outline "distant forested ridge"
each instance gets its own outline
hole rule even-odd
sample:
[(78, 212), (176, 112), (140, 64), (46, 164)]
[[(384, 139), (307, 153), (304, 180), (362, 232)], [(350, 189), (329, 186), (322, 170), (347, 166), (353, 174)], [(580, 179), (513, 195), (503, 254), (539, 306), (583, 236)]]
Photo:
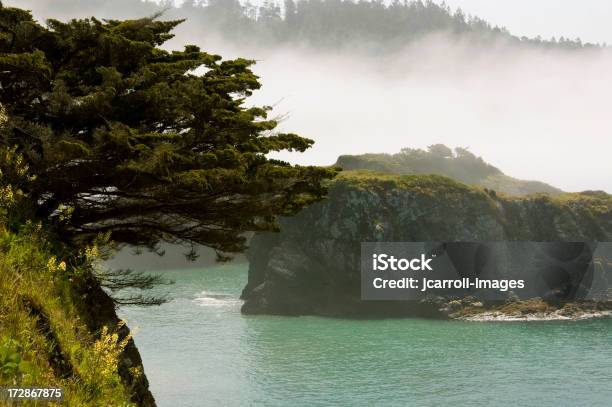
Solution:
[(520, 180), (506, 175), (499, 169), (483, 160), (464, 148), (458, 147), (453, 150), (442, 144), (430, 145), (427, 150), (405, 148), (396, 154), (379, 154), (345, 155), (339, 157), (335, 165), (346, 170), (368, 170), (380, 173), (385, 173), (406, 175), (411, 174), (433, 174), (445, 176), (467, 184), (480, 186), (491, 190), (513, 195), (523, 196), (538, 193), (545, 193), (553, 195), (559, 195), (564, 191), (542, 182)]
[(264, 1), (262, 5), (254, 5), (248, 1), (232, 0), (209, 0), (206, 4), (187, 1), (182, 7), (191, 20), (195, 19), (206, 28), (218, 30), (226, 39), (264, 46), (272, 46), (297, 43), (322, 48), (363, 47), (379, 51), (399, 49), (414, 40), (436, 33), (444, 33), (484, 45), (496, 41), (503, 41), (512, 44), (529, 44), (542, 47), (573, 49), (589, 48), (599, 46), (594, 44), (583, 44), (580, 39), (554, 38), (546, 40), (539, 37), (531, 38), (513, 36), (506, 28), (493, 26), (479, 17), (467, 15), (460, 9), (454, 11), (443, 3), (439, 4), (432, 1), (392, 1), (306, 0)]
[(82, 10), (84, 6), (105, 18), (132, 18), (162, 12), (166, 18), (187, 18), (186, 26), (192, 35), (197, 35), (210, 45), (213, 36), (235, 44), (242, 49), (255, 47), (272, 48), (283, 46), (302, 46), (329, 50), (348, 49), (352, 51), (361, 50), (380, 53), (397, 51), (417, 40), (433, 35), (440, 34), (476, 45), (484, 46), (501, 43), (542, 48), (575, 50), (597, 48), (602, 46), (564, 37), (544, 39), (540, 37), (530, 38), (512, 35), (506, 28), (495, 26), (476, 16), (469, 15), (460, 9), (454, 10), (440, 1), (420, 0), (277, 0), (186, 0), (177, 9), (174, 0), (147, 1), (135, 0), (82, 0), (76, 3), (71, 0), (54, 0), (53, 5), (37, 5), (43, 16), (57, 15), (56, 10), (62, 10), (62, 18), (83, 16)]

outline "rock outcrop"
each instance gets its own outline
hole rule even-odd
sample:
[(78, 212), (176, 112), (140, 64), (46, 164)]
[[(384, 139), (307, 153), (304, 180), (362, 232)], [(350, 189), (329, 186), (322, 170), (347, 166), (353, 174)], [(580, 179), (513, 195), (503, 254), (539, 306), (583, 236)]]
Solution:
[[(91, 276), (86, 276), (79, 289), (83, 307), (80, 311), (84, 320), (91, 332), (101, 332), (105, 326), (117, 331), (120, 340), (131, 336), (130, 329), (121, 321), (116, 312), (116, 306), (113, 300), (102, 288), (97, 280)], [(118, 373), (125, 388), (130, 390), (132, 403), (140, 407), (156, 407), (156, 402), (149, 388), (149, 382), (144, 372), (143, 361), (133, 339), (130, 337), (118, 360)], [(134, 374), (135, 370), (142, 373)]]
[(478, 187), (469, 186), (442, 176), (378, 174), (364, 171), (347, 171), (332, 183), (328, 199), (310, 207), (294, 217), (281, 219), (281, 233), (256, 234), (252, 239), (248, 255), (250, 262), (248, 283), (243, 292), (243, 312), (294, 315), (313, 314), (335, 316), (444, 316), (439, 310), (440, 304), (434, 300), (423, 300), (417, 303), (402, 301), (360, 301), (360, 243), (366, 241), (609, 241), (612, 237), (612, 197), (602, 192), (587, 192), (554, 196), (541, 194), (524, 197), (513, 197)]

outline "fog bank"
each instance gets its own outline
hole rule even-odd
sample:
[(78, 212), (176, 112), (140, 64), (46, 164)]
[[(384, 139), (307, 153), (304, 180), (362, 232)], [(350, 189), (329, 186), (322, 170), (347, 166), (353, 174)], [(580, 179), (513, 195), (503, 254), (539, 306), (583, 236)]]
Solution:
[[(242, 56), (259, 60), (254, 68), (264, 86), (248, 103), (274, 105), (274, 114), (285, 118), (278, 129), (297, 133), (317, 141), (312, 149), (302, 154), (281, 153), (276, 156), (295, 163), (327, 165), (334, 163), (339, 155), (372, 152), (394, 153), (405, 147), (423, 147), (436, 143), (466, 147), (509, 175), (519, 178), (540, 180), (568, 191), (596, 189), (612, 192), (612, 181), (609, 176), (612, 126), (607, 110), (612, 88), (612, 57), (609, 51), (586, 50), (574, 51), (538, 49), (526, 46), (497, 45), (479, 46), (442, 34), (432, 35), (408, 46), (400, 52), (383, 56), (348, 50), (333, 53), (299, 47), (269, 50), (265, 45), (242, 47), (227, 43), (221, 34), (206, 31), (206, 27), (188, 22), (177, 28), (177, 37), (166, 45), (170, 48), (192, 43), (227, 57)], [(95, 3), (83, 0), (35, 1), (5, 1), (9, 5), (33, 8), (36, 16), (71, 17), (94, 14), (100, 17), (132, 17), (155, 11), (154, 4), (125, 1), (105, 0)], [(183, 17), (180, 11), (170, 10), (164, 15), (169, 18)]]

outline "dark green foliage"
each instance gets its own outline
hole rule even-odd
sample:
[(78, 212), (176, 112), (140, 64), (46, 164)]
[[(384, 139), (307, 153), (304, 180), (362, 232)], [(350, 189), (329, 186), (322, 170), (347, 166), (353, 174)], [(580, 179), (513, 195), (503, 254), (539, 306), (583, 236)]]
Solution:
[(405, 148), (396, 154), (367, 154), (356, 156), (345, 155), (339, 157), (336, 165), (346, 170), (369, 170), (383, 173), (398, 174), (437, 174), (449, 177), (465, 183), (485, 187), (493, 195), (498, 191), (513, 195), (527, 195), (536, 193), (561, 194), (561, 190), (541, 182), (519, 180), (506, 175), (500, 170), (464, 148), (457, 147), (453, 150), (442, 144), (430, 145), (427, 150)]
[(0, 12), (0, 102), (6, 109), (8, 121), (0, 131), (0, 148), (6, 150), (15, 146), (34, 176), (20, 186), (37, 217), (53, 224), (66, 241), (88, 243), (101, 233), (111, 232), (114, 242), (154, 248), (159, 241), (199, 243), (225, 253), (244, 250), (244, 231), (276, 230), (276, 215), (291, 215), (325, 195), (321, 181), (333, 177), (336, 171), (315, 167), (300, 167), (266, 158), (267, 153), (283, 150), (302, 152), (312, 145), (313, 141), (293, 134), (273, 133), (277, 123), (267, 117), (269, 107), (245, 107), (245, 99), (261, 85), (250, 69), (253, 62), (245, 59), (225, 60), (190, 45), (179, 51), (168, 52), (158, 47), (172, 37), (171, 31), (182, 21), (159, 21), (156, 17), (124, 21), (101, 21), (94, 18), (64, 22), (49, 20), (46, 27), (34, 22), (29, 12), (15, 8), (1, 7)]
[(399, 153), (391, 155), (387, 154), (367, 154), (359, 156), (343, 156), (339, 157), (337, 164), (346, 170), (361, 169), (367, 169), (384, 172), (404, 174), (438, 174), (450, 177), (463, 182), (474, 184), (489, 176), (503, 174), (500, 170), (486, 162), (481, 158), (476, 156), (465, 149), (457, 148), (455, 152), (446, 146), (441, 144), (429, 146), (427, 150), (405, 148)]
[[(116, 305), (136, 305), (141, 306), (160, 305), (166, 302), (166, 298), (144, 295), (143, 290), (149, 290), (156, 286), (164, 284), (170, 284), (173, 282), (163, 279), (161, 275), (154, 275), (128, 269), (122, 269), (114, 270), (110, 269), (108, 270), (101, 270), (96, 272), (95, 276), (102, 286), (107, 289), (113, 294), (112, 299)], [(126, 295), (124, 290), (129, 290)]]
[(516, 44), (530, 44), (536, 46), (575, 49), (592, 46), (592, 44), (584, 44), (579, 40), (559, 39), (543, 40), (539, 37), (533, 39), (513, 36), (505, 28), (494, 26), (479, 18), (465, 15), (460, 9), (454, 12), (446, 5), (431, 1), (420, 1), (396, 0), (392, 2), (377, 0), (368, 1), (334, 0), (284, 0), (283, 11), (279, 6), (281, 1), (266, 1), (257, 6), (251, 3), (237, 0), (210, 0), (205, 8), (188, 1), (184, 7), (189, 15), (197, 15), (198, 23), (207, 29), (214, 28), (226, 38), (241, 44), (248, 43), (259, 45), (309, 45), (320, 48), (363, 47), (376, 52), (393, 51), (406, 46), (409, 42), (433, 33), (441, 32), (468, 39), (478, 44), (485, 44), (500, 40)]
[(29, 369), (29, 364), (22, 359), (22, 347), (20, 343), (7, 337), (2, 337), (0, 340), (0, 379), (4, 379), (7, 377), (16, 377), (21, 373), (27, 373)]

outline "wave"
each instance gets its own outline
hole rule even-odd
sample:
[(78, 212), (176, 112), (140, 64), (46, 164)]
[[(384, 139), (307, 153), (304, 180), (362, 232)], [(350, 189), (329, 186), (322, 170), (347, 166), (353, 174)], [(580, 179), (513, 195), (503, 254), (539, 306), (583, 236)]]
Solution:
[(205, 307), (232, 307), (240, 305), (243, 302), (233, 294), (215, 292), (203, 291), (197, 294), (193, 301), (198, 305)]

